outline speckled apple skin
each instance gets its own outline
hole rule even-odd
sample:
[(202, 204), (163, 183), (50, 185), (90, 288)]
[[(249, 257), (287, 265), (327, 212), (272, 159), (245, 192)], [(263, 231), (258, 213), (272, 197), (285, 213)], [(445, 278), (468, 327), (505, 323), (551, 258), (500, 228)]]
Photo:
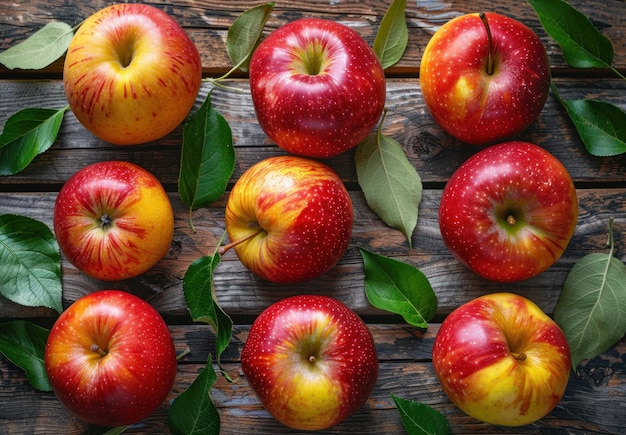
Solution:
[(353, 208), (351, 199), (340, 177), (327, 165), (310, 159), (296, 156), (277, 156), (260, 161), (248, 169), (235, 183), (228, 198), (225, 214), (226, 229), (231, 242), (243, 240), (261, 229), (255, 236), (236, 245), (235, 250), (241, 262), (250, 270), (264, 279), (275, 282), (295, 282), (309, 280), (326, 272), (336, 265), (348, 248), (353, 226)]
[[(259, 124), (270, 139), (290, 153), (315, 158), (326, 158), (338, 155), (354, 147), (369, 135), (379, 120), (385, 105), (386, 91), (385, 75), (381, 64), (373, 50), (356, 31), (338, 22), (315, 18), (304, 18), (289, 23), (272, 32), (257, 48), (251, 59), (249, 66), (251, 94)], [(318, 74), (303, 73), (296, 66), (299, 51), (313, 44), (321, 46), (320, 51), (326, 51), (327, 60)]]
[[(56, 199), (53, 217), (54, 230), (61, 251), (74, 266), (91, 277), (105, 281), (122, 280), (137, 276), (149, 270), (168, 252), (173, 237), (174, 225), (174, 214), (168, 195), (159, 181), (152, 173), (137, 165), (122, 161), (102, 161), (87, 166), (78, 171), (65, 183)], [(102, 220), (104, 215), (110, 224), (102, 226)]]
[[(177, 370), (175, 349), (168, 327), (157, 311), (145, 301), (129, 293), (117, 290), (102, 290), (81, 297), (63, 312), (52, 327), (45, 348), (44, 359), (47, 375), (57, 396), (64, 406), (80, 419), (92, 424), (107, 426), (122, 426), (136, 423), (149, 416), (165, 400), (173, 385)], [(107, 353), (105, 357), (91, 348), (94, 344)]]
[[(521, 296), (509, 293), (496, 293), (477, 298), (462, 305), (445, 318), (436, 336), (432, 353), (434, 370), (445, 392), (458, 407), (472, 417), (495, 425), (514, 426), (528, 425), (544, 417), (554, 409), (562, 398), (567, 387), (571, 365), (570, 349), (564, 334), (555, 322), (531, 301)], [(526, 357), (522, 360), (518, 359), (521, 354)]]
[[(154, 141), (168, 134), (182, 122), (192, 108), (200, 88), (202, 77), (202, 68), (200, 55), (196, 47), (184, 30), (174, 19), (160, 9), (146, 4), (136, 3), (132, 4), (115, 4), (102, 9), (92, 15), (79, 27), (68, 48), (64, 64), (63, 75), (65, 94), (73, 112), (79, 121), (96, 136), (108, 142), (119, 145), (132, 145)], [(132, 55), (130, 62), (123, 55), (131, 51)]]
[(435, 33), (425, 48), (420, 65), (419, 79), (424, 100), (433, 118), (445, 131), (464, 142), (480, 146), (499, 142), (510, 139), (528, 127), (541, 113), (549, 92), (550, 76), (548, 57), (544, 46), (536, 34), (521, 22), (500, 14), (488, 12), (486, 16), (493, 39), (493, 53), (494, 71), (491, 75), (486, 72), (489, 47), (486, 28), (477, 13), (463, 15), (447, 22)]
[[(248, 381), (269, 413), (280, 422), (289, 427), (301, 430), (320, 430), (332, 427), (350, 416), (364, 405), (373, 389), (378, 377), (378, 362), (373, 338), (365, 323), (349, 308), (334, 298), (318, 295), (301, 295), (287, 298), (275, 303), (262, 312), (253, 324), (241, 354), (242, 370)], [(316, 359), (311, 362), (311, 354)]]
[[(458, 260), (483, 277), (499, 282), (513, 282), (533, 277), (550, 267), (559, 259), (567, 247), (574, 233), (578, 215), (578, 202), (575, 187), (568, 171), (558, 159), (541, 147), (527, 142), (514, 141), (491, 146), (480, 151), (464, 162), (450, 178), (443, 191), (439, 209), (439, 224), (444, 243)], [(515, 223), (510, 225), (506, 223), (508, 214), (515, 217)]]

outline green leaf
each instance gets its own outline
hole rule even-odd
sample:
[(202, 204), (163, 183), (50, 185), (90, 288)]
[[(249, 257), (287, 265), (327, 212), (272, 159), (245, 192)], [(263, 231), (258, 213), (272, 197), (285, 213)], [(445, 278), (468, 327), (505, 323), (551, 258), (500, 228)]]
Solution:
[(228, 181), (234, 170), (235, 156), (231, 128), (222, 115), (211, 106), (210, 93), (198, 111), (191, 116), (184, 125), (182, 153), (178, 187), (179, 195), (183, 203), (192, 210), (209, 205), (217, 200), (225, 191)]
[(206, 365), (191, 385), (173, 401), (168, 412), (167, 420), (169, 428), (174, 435), (218, 435), (220, 431), (220, 416), (209, 395), (210, 390), (217, 378), (211, 362), (211, 354)]
[(613, 60), (613, 47), (610, 41), (597, 30), (586, 16), (575, 9), (564, 0), (527, 0), (535, 10), (545, 30), (559, 45), (562, 49), (565, 60), (571, 66), (579, 68), (610, 68)]
[(59, 110), (53, 109), (27, 108), (16, 113), (7, 120), (0, 138), (0, 175), (12, 175), (19, 172), (29, 165), (34, 158), (48, 149), (56, 140), (64, 115), (68, 107)]
[(374, 307), (401, 315), (407, 323), (420, 328), (427, 328), (427, 324), (437, 312), (437, 298), (426, 276), (416, 268), (408, 264), (370, 252), (362, 248), (358, 248), (364, 260), (365, 276), (365, 290), (367, 299)]
[(613, 156), (626, 152), (626, 113), (622, 109), (606, 102), (591, 100), (566, 100), (561, 98), (556, 87), (552, 85), (553, 92), (567, 112), (588, 152), (595, 156)]
[(406, 0), (393, 0), (382, 20), (373, 44), (373, 49), (380, 61), (384, 69), (396, 64), (402, 57), (406, 49), (408, 42), (408, 30), (405, 17)]
[(20, 320), (0, 324), (0, 352), (11, 362), (24, 370), (31, 385), (36, 389), (42, 391), (52, 391), (45, 369), (44, 362), (44, 354), (45, 346), (49, 333), (49, 331), (31, 322)]
[(369, 206), (386, 224), (403, 232), (407, 239), (410, 248), (412, 244), (411, 237), (417, 223), (418, 209), (422, 196), (422, 184), (419, 175), (407, 159), (403, 149), (395, 140), (381, 134), (380, 129), (376, 135), (371, 135), (358, 145), (355, 155), (357, 178)]
[(233, 23), (229, 29), (227, 34), (226, 45), (228, 55), (234, 65), (238, 66), (243, 71), (247, 71), (250, 58), (258, 45), (262, 36), (264, 27), (274, 7), (274, 2), (270, 2), (264, 4), (258, 5), (243, 12)]
[(609, 254), (595, 253), (586, 255), (573, 266), (566, 279), (554, 313), (554, 319), (566, 335), (570, 348), (572, 359), (572, 366), (574, 370), (582, 360), (595, 357), (608, 350), (626, 334), (626, 265), (613, 256), (614, 247), (612, 226), (613, 218), (609, 223)]
[[(183, 280), (183, 289), (186, 301), (189, 308), (192, 319), (196, 322), (202, 322), (207, 323), (212, 326), (216, 334), (216, 345), (217, 363), (220, 364), (220, 358), (221, 354), (229, 344), (232, 332), (232, 321), (228, 315), (222, 310), (218, 303), (215, 293), (213, 283), (213, 273), (220, 261), (219, 253), (212, 256), (205, 256), (195, 261), (188, 267)], [(226, 376), (226, 372), (222, 373)]]
[(66, 52), (73, 37), (73, 31), (69, 24), (61, 22), (50, 22), (27, 38), (27, 39), (6, 50), (0, 54), (0, 61), (7, 69), (43, 69), (58, 59)]
[(443, 414), (429, 406), (418, 402), (400, 398), (392, 394), (392, 397), (400, 413), (403, 423), (408, 435), (447, 435), (452, 433), (450, 425), (448, 421)]
[(17, 215), (5, 214), (0, 216), (0, 265), (0, 294), (12, 301), (22, 305), (35, 307), (42, 306), (54, 309), (58, 312), (62, 313), (62, 291), (60, 257), (58, 244), (51, 230), (44, 224), (32, 218)]
[(103, 433), (102, 435), (118, 435), (124, 432), (132, 427), (132, 425), (128, 425), (126, 426), (120, 426), (112, 428)]

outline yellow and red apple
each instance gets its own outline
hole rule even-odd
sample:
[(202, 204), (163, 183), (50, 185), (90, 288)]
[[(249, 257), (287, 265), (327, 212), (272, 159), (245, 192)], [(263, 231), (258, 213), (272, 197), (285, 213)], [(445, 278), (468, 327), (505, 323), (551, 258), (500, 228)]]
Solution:
[(373, 337), (363, 320), (345, 305), (334, 298), (318, 295), (300, 295), (284, 299), (273, 304), (261, 313), (253, 323), (241, 354), (242, 371), (264, 406), (271, 415), (286, 426), (300, 430), (320, 430), (332, 427), (347, 418), (364, 405), (373, 389), (378, 377), (378, 363)]
[(70, 43), (64, 64), (63, 79), (67, 99), (74, 114), (83, 125), (95, 135), (103, 140), (114, 144), (129, 145), (154, 141), (168, 134), (183, 121), (193, 106), (201, 84), (202, 70), (199, 52), (191, 39), (174, 19), (156, 7), (138, 3), (112, 5), (97, 12), (83, 22)]
[(462, 141), (479, 146), (510, 139), (528, 127), (540, 115), (549, 92), (550, 74), (548, 59), (544, 45), (535, 33), (521, 22), (500, 14), (488, 12), (484, 14), (465, 14), (446, 23), (432, 36), (424, 51), (420, 66), (419, 80), (424, 100), (433, 118), (447, 132)]
[(232, 188), (226, 206), (225, 219), (226, 229), (231, 243), (221, 248), (222, 253), (234, 246), (235, 251), (241, 262), (250, 270), (266, 280), (277, 282), (292, 282), (308, 280), (325, 273), (337, 263), (348, 248), (353, 226), (353, 209), (351, 199), (340, 177), (328, 165), (303, 157), (287, 155), (268, 158), (256, 163), (245, 171)]
[(61, 251), (74, 266), (91, 277), (108, 281), (127, 279), (142, 274), (154, 266), (168, 251), (173, 237), (174, 219), (172, 207), (168, 196), (158, 179), (148, 171), (132, 163), (120, 161), (105, 161), (86, 166), (73, 175), (61, 189), (56, 199), (53, 217), (54, 230)]
[(568, 381), (571, 368), (570, 348), (564, 334), (557, 324), (534, 303), (526, 298), (512, 293), (496, 293), (477, 298), (462, 305), (445, 318), (436, 336), (432, 353), (434, 370), (446, 394), (463, 411), (476, 419), (496, 425), (511, 426), (528, 425), (544, 417), (554, 409), (563, 397)]
[(161, 404), (170, 392), (176, 376), (177, 366), (174, 344), (168, 328), (160, 314), (147, 302), (129, 293), (117, 290), (102, 290), (81, 297), (63, 312), (52, 327), (44, 350), (44, 363), (47, 375), (56, 395), (66, 408), (80, 419), (93, 424), (107, 426), (122, 426), (136, 423), (152, 414)]

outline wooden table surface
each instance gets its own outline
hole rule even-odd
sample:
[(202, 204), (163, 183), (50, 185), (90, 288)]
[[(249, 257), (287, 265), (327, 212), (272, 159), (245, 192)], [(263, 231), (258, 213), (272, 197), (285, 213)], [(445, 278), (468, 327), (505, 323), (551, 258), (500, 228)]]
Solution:
[[(564, 399), (548, 416), (528, 427), (508, 428), (486, 425), (465, 415), (452, 404), (441, 389), (432, 369), (431, 348), (441, 320), (456, 307), (482, 294), (505, 290), (523, 294), (552, 315), (566, 276), (574, 263), (590, 252), (605, 252), (608, 219), (615, 216), (615, 256), (626, 261), (626, 155), (602, 158), (589, 155), (553, 94), (549, 97), (541, 116), (520, 138), (543, 146), (563, 162), (576, 182), (580, 204), (578, 225), (568, 249), (554, 266), (536, 278), (512, 284), (500, 284), (479, 278), (454, 260), (442, 242), (436, 215), (442, 189), (452, 172), (478, 149), (452, 139), (441, 131), (426, 110), (419, 87), (418, 72), (422, 52), (434, 31), (449, 19), (466, 12), (491, 11), (505, 13), (527, 24), (542, 38), (549, 54), (554, 80), (564, 98), (599, 98), (626, 108), (626, 83), (607, 72), (573, 70), (564, 63), (560, 48), (545, 34), (533, 9), (527, 3), (510, 0), (414, 0), (408, 2), (409, 47), (401, 61), (388, 71), (387, 116), (384, 132), (398, 140), (424, 182), (424, 193), (410, 250), (403, 234), (384, 225), (368, 207), (357, 183), (352, 151), (326, 162), (343, 177), (355, 206), (355, 225), (350, 247), (338, 266), (319, 279), (295, 285), (278, 285), (260, 280), (246, 270), (232, 251), (225, 254), (214, 276), (219, 302), (235, 323), (232, 342), (221, 358), (237, 382), (231, 385), (220, 377), (210, 393), (220, 413), (222, 433), (294, 433), (268, 416), (241, 373), (239, 356), (252, 321), (267, 305), (287, 296), (308, 292), (334, 296), (356, 311), (372, 328), (380, 362), (380, 377), (366, 406), (327, 433), (405, 433), (390, 394), (428, 404), (447, 416), (455, 433), (624, 433), (626, 426), (626, 342), (624, 338), (608, 352), (581, 365), (571, 377)], [(180, 127), (157, 143), (121, 148), (103, 142), (93, 136), (68, 112), (56, 143), (21, 173), (0, 179), (0, 214), (13, 213), (34, 217), (52, 227), (52, 211), (58, 190), (71, 175), (89, 163), (112, 159), (133, 161), (155, 174), (168, 190), (175, 212), (175, 232), (171, 250), (160, 263), (144, 275), (127, 281), (108, 283), (90, 279), (62, 260), (64, 307), (81, 296), (101, 288), (123, 288), (148, 300), (168, 320), (178, 352), (188, 347), (192, 352), (179, 362), (178, 376), (167, 402), (129, 433), (169, 433), (166, 420), (169, 402), (188, 387), (215, 348), (212, 328), (191, 322), (182, 292), (182, 278), (191, 261), (213, 252), (224, 230), (225, 197), (193, 214), (196, 234), (189, 229), (187, 211), (176, 194), (182, 131)], [(371, 307), (365, 298), (362, 260), (358, 246), (415, 265), (427, 275), (439, 299), (438, 313), (425, 333), (407, 325), (398, 317)], [(0, 434), (46, 433), (94, 433), (98, 431), (69, 415), (53, 394), (34, 391), (21, 370), (0, 356)], [(228, 26), (243, 11), (261, 2), (245, 1), (178, 0), (153, 2), (184, 26), (201, 52), (205, 76), (216, 76), (231, 68), (224, 45)], [(110, 3), (102, 0), (16, 0), (0, 2), (0, 51), (10, 47), (54, 19), (73, 25)], [(238, 161), (230, 185), (251, 165), (262, 158), (285, 153), (267, 139), (255, 120), (246, 76), (240, 76), (230, 83), (244, 92), (215, 90), (211, 101), (231, 124)], [(277, 2), (266, 28), (267, 32), (304, 15), (334, 19), (355, 29), (371, 44), (389, 2), (346, 0)], [(66, 104), (61, 81), (62, 59), (43, 71), (10, 71), (0, 67), (0, 126), (16, 111), (29, 107), (63, 108)], [(626, 3), (622, 0), (571, 0), (571, 4), (585, 14), (614, 43), (616, 68), (626, 71)], [(0, 322), (27, 318), (50, 328), (57, 315), (52, 309), (23, 307), (0, 297)], [(205, 82), (197, 99), (198, 107), (211, 87)]]

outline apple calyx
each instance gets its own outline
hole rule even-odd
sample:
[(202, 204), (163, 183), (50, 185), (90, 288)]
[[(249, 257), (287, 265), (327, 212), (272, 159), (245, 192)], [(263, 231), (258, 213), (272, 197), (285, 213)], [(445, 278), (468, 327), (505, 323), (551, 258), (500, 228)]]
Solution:
[(253, 238), (266, 231), (262, 227), (255, 222), (254, 224), (249, 224), (250, 228), (256, 227), (257, 229), (256, 231), (241, 239), (233, 241), (232, 242), (220, 247), (218, 250), (218, 254), (222, 255), (226, 252), (232, 248)]
[(98, 225), (102, 228), (104, 228), (112, 225), (112, 218), (106, 213), (105, 213), (100, 216), (100, 225)]
[(91, 346), (91, 350), (94, 352), (98, 353), (103, 357), (107, 355), (107, 352), (105, 351), (100, 347), (96, 344), (92, 344)]
[(493, 51), (493, 40), (489, 24), (485, 13), (480, 11), (479, 16), (485, 27), (487, 33), (488, 45), (488, 56), (486, 70), (487, 75), (491, 76), (494, 72)]

